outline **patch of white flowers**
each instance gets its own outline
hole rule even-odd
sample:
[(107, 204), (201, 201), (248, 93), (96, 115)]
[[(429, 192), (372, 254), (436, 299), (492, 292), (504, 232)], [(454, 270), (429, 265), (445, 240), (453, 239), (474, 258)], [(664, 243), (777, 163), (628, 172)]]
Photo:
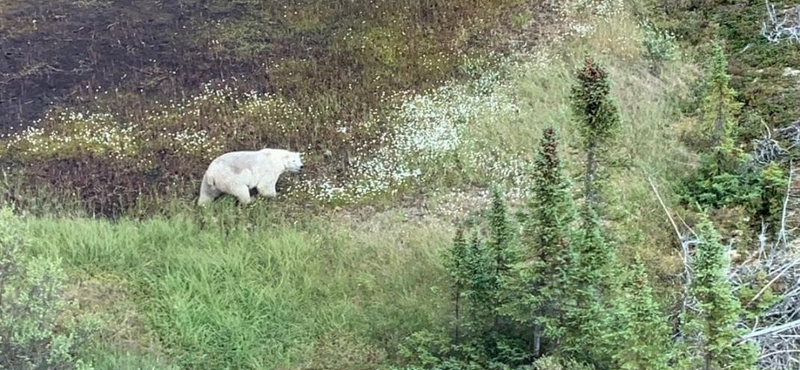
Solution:
[(65, 112), (53, 117), (49, 114), (45, 116), (44, 120), (54, 120), (60, 123), (58, 130), (46, 130), (40, 127), (31, 126), (18, 133), (10, 135), (4, 144), (6, 151), (18, 150), (27, 155), (37, 156), (66, 151), (76, 147), (85, 149), (96, 154), (109, 155), (119, 158), (131, 155), (137, 148), (137, 139), (135, 135), (136, 124), (118, 124), (114, 116), (105, 113), (85, 114), (78, 112)]
[[(498, 70), (484, 70), (469, 84), (448, 83), (427, 93), (403, 92), (384, 98), (394, 102), (387, 113), (374, 115), (362, 122), (336, 122), (334, 131), (345, 147), (351, 148), (350, 158), (333, 158), (332, 162), (344, 163), (345, 172), (322, 171), (318, 176), (304, 179), (289, 189), (290, 195), (309, 196), (324, 202), (353, 202), (373, 195), (394, 194), (405, 187), (421, 185), (443, 168), (454, 168), (457, 157), (468, 169), (484, 172), (483, 176), (524, 189), (527, 182), (527, 161), (513, 155), (486, 152), (484, 144), (476, 142), (471, 132), (477, 122), (484, 123), (514, 113), (517, 109)], [(211, 133), (198, 122), (208, 122), (220, 116), (244, 123), (242, 127), (257, 124), (281, 135), (300, 129), (293, 124), (298, 116), (315, 114), (272, 95), (250, 92), (241, 96), (228, 87), (205, 85), (202, 93), (180, 102), (170, 102), (145, 113), (139, 124), (126, 123), (132, 119), (103, 113), (89, 114), (69, 112), (44, 118), (52, 129), (33, 126), (2, 141), (7, 150), (18, 150), (30, 155), (57, 153), (72, 145), (71, 149), (84, 149), (113, 155), (117, 158), (133, 158), (143, 169), (157, 166), (144, 150), (150, 140), (158, 140), (168, 147), (187, 154), (209, 159), (221, 153), (226, 137)], [(351, 143), (353, 133), (375, 132), (363, 143)], [(547, 55), (541, 55), (535, 62), (546, 64)]]
[[(406, 187), (419, 187), (444, 171), (469, 171), (480, 178), (504, 185), (507, 196), (513, 200), (525, 197), (533, 182), (531, 166), (534, 153), (513, 153), (475, 134), (484, 128), (514, 116), (518, 111), (511, 88), (500, 71), (505, 69), (526, 70), (547, 68), (553, 59), (545, 49), (537, 49), (520, 63), (513, 59), (500, 60), (499, 69), (480, 70), (469, 84), (448, 83), (427, 93), (403, 92), (386, 98), (393, 102), (388, 113), (374, 115), (362, 122), (335, 122), (333, 131), (342, 143), (328, 143), (331, 147), (348, 148), (348, 158), (331, 158), (327, 166), (341, 164), (344, 171), (327, 170), (314, 177), (304, 178), (287, 190), (292, 196), (309, 196), (323, 202), (351, 202), (375, 195), (395, 193)], [(0, 149), (24, 151), (28, 154), (55, 153), (69, 145), (112, 154), (118, 157), (133, 156), (142, 166), (153, 167), (152, 159), (136, 151), (150, 140), (162, 140), (171, 148), (207, 159), (222, 153), (224, 141), (230, 138), (213, 131), (221, 125), (246, 128), (259, 124), (259, 130), (283, 135), (298, 132), (299, 117), (310, 117), (311, 122), (318, 121), (317, 113), (286, 101), (277, 96), (252, 92), (240, 96), (227, 86), (206, 85), (201, 93), (188, 99), (163, 105), (154, 111), (146, 111), (140, 125), (124, 123), (131, 119), (104, 114), (67, 113), (45, 118), (55, 130), (31, 127), (0, 142)], [(621, 0), (570, 0), (560, 4), (566, 18), (582, 8), (611, 17), (621, 9)], [(481, 193), (462, 201), (484, 202), (487, 194)], [(352, 142), (355, 133), (370, 138), (358, 143)], [(578, 33), (592, 32), (579, 23), (574, 23)], [(231, 122), (213, 122), (218, 117), (226, 117)], [(229, 135), (244, 134), (233, 131)]]
[(220, 138), (215, 138), (209, 137), (207, 131), (203, 129), (198, 131), (191, 129), (185, 129), (173, 134), (166, 134), (163, 136), (174, 139), (170, 141), (170, 147), (177, 147), (182, 152), (197, 156), (204, 156), (205, 153), (218, 153), (223, 151), (223, 144)]
[[(318, 200), (349, 202), (369, 195), (393, 193), (406, 186), (418, 186), (431, 177), (438, 169), (454, 165), (452, 158), (458, 157), (467, 162), (471, 168), (484, 168), (489, 176), (501, 178), (514, 182), (513, 176), (521, 177), (523, 172), (524, 162), (504, 162), (486, 153), (473, 150), (478, 147), (472, 141), (469, 131), (475, 122), (513, 113), (518, 109), (510, 97), (502, 93), (502, 79), (495, 74), (488, 78), (477, 79), (475, 88), (461, 84), (449, 83), (426, 94), (398, 93), (399, 100), (381, 122), (388, 123), (391, 128), (371, 142), (355, 150), (356, 154), (347, 163), (349, 175), (341, 177), (326, 177), (306, 180), (293, 190), (309, 193)], [(363, 122), (362, 127), (374, 127), (378, 122)]]
[[(132, 123), (133, 118), (105, 113), (87, 113), (68, 110), (57, 114), (47, 113), (44, 117), (23, 130), (0, 136), (0, 153), (11, 152), (29, 157), (56, 155), (71, 151), (87, 151), (95, 154), (110, 155), (117, 159), (132, 158), (142, 160), (141, 149), (147, 147), (151, 141), (157, 141), (180, 152), (209, 159), (222, 153), (227, 136), (209, 132), (199, 121), (227, 129), (214, 120), (222, 115), (247, 125), (256, 123), (282, 133), (296, 131), (298, 127), (289, 127), (287, 123), (296, 122), (292, 118), (308, 113), (276, 96), (251, 92), (247, 93), (240, 99), (234, 90), (227, 86), (204, 84), (202, 92), (183, 101), (157, 105), (154, 110), (145, 110), (140, 123)], [(235, 131), (228, 135), (238, 135)]]
[(548, 33), (548, 42), (554, 45), (558, 45), (565, 40), (572, 37), (583, 38), (591, 36), (597, 29), (596, 22), (602, 19), (614, 19), (620, 17), (624, 14), (625, 6), (624, 0), (564, 0), (552, 3), (552, 11), (556, 18), (553, 23), (556, 27)]

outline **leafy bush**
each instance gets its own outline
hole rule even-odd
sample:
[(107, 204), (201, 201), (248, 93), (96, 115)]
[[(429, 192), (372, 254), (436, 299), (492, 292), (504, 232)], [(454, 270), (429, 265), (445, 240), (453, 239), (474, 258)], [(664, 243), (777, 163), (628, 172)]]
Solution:
[(62, 328), (62, 315), (67, 314), (68, 304), (62, 297), (65, 275), (59, 265), (59, 261), (42, 258), (26, 258), (22, 252), (23, 243), (21, 223), (15, 218), (10, 207), (0, 208), (0, 347), (0, 362), (6, 368), (21, 370), (45, 368), (55, 370), (86, 370), (94, 368), (76, 356), (76, 350), (90, 338), (93, 328), (85, 323), (69, 322)]
[(650, 22), (642, 22), (641, 25), (644, 35), (642, 42), (645, 52), (645, 56), (651, 63), (651, 70), (657, 75), (663, 62), (669, 61), (675, 59), (678, 53), (677, 44), (675, 40), (675, 35), (668, 31), (658, 29), (657, 26)]

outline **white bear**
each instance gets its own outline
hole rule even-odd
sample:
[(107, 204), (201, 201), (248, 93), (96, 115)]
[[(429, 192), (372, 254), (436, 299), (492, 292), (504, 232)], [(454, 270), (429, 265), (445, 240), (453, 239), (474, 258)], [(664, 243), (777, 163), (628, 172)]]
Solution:
[(300, 173), (304, 165), (300, 153), (286, 150), (265, 148), (257, 151), (240, 151), (230, 152), (220, 155), (211, 162), (203, 177), (200, 189), (200, 194), (197, 203), (201, 206), (211, 202), (224, 193), (236, 196), (242, 205), (251, 203), (250, 190), (256, 187), (260, 196), (277, 197), (276, 186), (278, 178), (285, 172)]

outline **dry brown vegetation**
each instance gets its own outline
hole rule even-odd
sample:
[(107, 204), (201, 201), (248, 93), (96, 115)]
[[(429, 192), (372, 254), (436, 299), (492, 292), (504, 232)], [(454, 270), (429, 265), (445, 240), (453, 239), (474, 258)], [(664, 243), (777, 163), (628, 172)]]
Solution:
[[(31, 126), (50, 133), (50, 142), (95, 131), (95, 139), (128, 133), (140, 144), (129, 146), (126, 159), (113, 150), (99, 149), (77, 139), (68, 145), (43, 145), (33, 154), (30, 142), (1, 149), (3, 166), (24, 177), (19, 184), (37, 184), (78, 194), (91, 211), (113, 217), (130, 208), (142, 192), (163, 196), (169, 186), (192, 186), (210, 156), (220, 151), (271, 146), (310, 151), (310, 175), (319, 174), (322, 166), (331, 169), (325, 175), (340, 177), (354, 151), (368, 149), (376, 136), (386, 130), (387, 121), (370, 130), (356, 126), (367, 118), (380, 117), (396, 92), (426, 90), (454, 77), (467, 76), (461, 66), (468, 57), (477, 65), (491, 65), (490, 51), (502, 51), (523, 32), (525, 42), (534, 42), (542, 19), (552, 16), (543, 2), (522, 2), (517, 0), (473, 1), (305, 1), (288, 3), (254, 0), (232, 2), (218, 0), (154, 1), (11, 1), (0, 4), (0, 47), (5, 55), (0, 61), (0, 109), (11, 113), (0, 118), (0, 131), (12, 136)], [(215, 143), (201, 143), (203, 153), (190, 153), (173, 145), (176, 137), (198, 131)], [(196, 101), (208, 86), (227, 91), (205, 105)], [(268, 101), (267, 107), (246, 99), (246, 93)], [(349, 128), (346, 141), (338, 139), (340, 127)]]

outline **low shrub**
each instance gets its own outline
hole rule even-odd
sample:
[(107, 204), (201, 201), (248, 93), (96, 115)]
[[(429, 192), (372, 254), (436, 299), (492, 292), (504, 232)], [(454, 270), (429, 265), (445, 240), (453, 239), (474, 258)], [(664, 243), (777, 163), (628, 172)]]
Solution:
[(93, 370), (91, 363), (86, 363), (76, 355), (78, 349), (87, 343), (94, 331), (96, 322), (82, 320), (91, 317), (83, 316), (76, 320), (67, 317), (70, 309), (69, 304), (63, 297), (64, 284), (66, 277), (59, 260), (40, 257), (30, 258), (23, 254), (24, 243), (22, 226), (13, 214), (11, 208), (5, 207), (0, 210), (0, 347), (0, 363), (5, 368), (19, 370), (29, 370), (45, 368), (55, 370)]

